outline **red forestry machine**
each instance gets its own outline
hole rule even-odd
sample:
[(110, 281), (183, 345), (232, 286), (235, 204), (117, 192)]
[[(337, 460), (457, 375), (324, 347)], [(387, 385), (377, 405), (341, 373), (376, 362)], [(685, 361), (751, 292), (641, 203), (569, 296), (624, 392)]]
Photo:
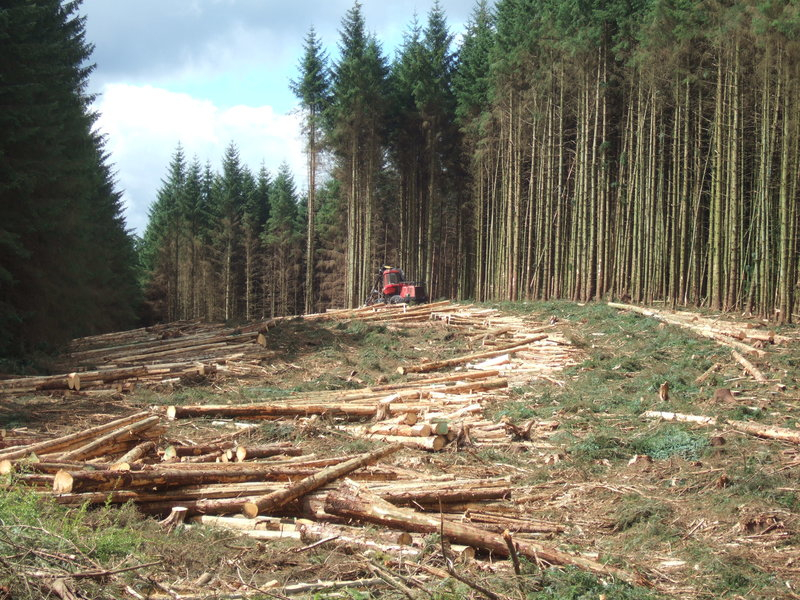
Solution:
[(387, 302), (392, 304), (407, 303), (424, 303), (428, 300), (424, 282), (405, 281), (403, 270), (386, 265), (380, 268), (372, 290), (365, 301), (365, 306)]

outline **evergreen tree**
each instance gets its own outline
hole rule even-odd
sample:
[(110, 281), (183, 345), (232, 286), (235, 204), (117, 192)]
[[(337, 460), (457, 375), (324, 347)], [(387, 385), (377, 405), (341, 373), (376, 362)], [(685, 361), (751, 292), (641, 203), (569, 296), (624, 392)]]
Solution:
[(20, 354), (43, 345), (52, 347), (76, 335), (130, 324), (135, 297), (130, 285), (121, 282), (134, 281), (133, 244), (122, 219), (120, 198), (106, 161), (102, 139), (91, 131), (95, 116), (88, 108), (92, 98), (85, 93), (92, 66), (87, 64), (93, 48), (85, 40), (84, 19), (77, 16), (79, 2), (63, 3), (57, 0), (9, 0), (0, 11), (0, 204), (4, 208), (0, 231), (0, 355)]
[(375, 250), (373, 232), (376, 204), (376, 189), (379, 172), (383, 165), (388, 67), (377, 40), (367, 35), (360, 4), (356, 2), (344, 18), (341, 34), (340, 57), (333, 70), (331, 100), (326, 116), (327, 133), (337, 160), (336, 173), (342, 182), (344, 194), (347, 200), (347, 221), (346, 278), (345, 285), (347, 306), (354, 306), (360, 302), (371, 280)]
[(287, 164), (283, 163), (280, 167), (269, 193), (269, 214), (263, 234), (264, 242), (267, 247), (269, 260), (268, 276), (271, 282), (270, 315), (297, 314), (302, 297), (300, 293), (302, 266), (302, 224), (299, 214), (298, 200), (294, 181)]
[(158, 191), (155, 202), (150, 206), (148, 214), (148, 224), (143, 237), (141, 261), (147, 274), (145, 293), (150, 306), (148, 311), (158, 318), (170, 321), (179, 319), (179, 278), (181, 258), (182, 210), (185, 206), (187, 171), (185, 155), (182, 147), (179, 143), (171, 158), (167, 175)]
[(241, 293), (244, 280), (242, 254), (240, 249), (242, 220), (245, 203), (245, 170), (240, 161), (238, 148), (232, 141), (226, 149), (222, 164), (222, 173), (215, 179), (212, 190), (212, 212), (214, 219), (213, 241), (215, 253), (215, 260), (221, 280), (221, 296), (220, 317), (227, 321), (241, 315), (240, 307)]
[(491, 53), (495, 42), (494, 35), (494, 19), (485, 0), (480, 0), (474, 10), (470, 20), (467, 24), (465, 35), (458, 50), (455, 72), (453, 74), (453, 88), (457, 103), (456, 112), (462, 127), (467, 127), (485, 111), (489, 109), (490, 91)]
[(304, 310), (307, 314), (315, 311), (314, 290), (315, 219), (316, 203), (317, 173), (319, 166), (319, 156), (321, 145), (322, 117), (328, 103), (329, 79), (326, 57), (313, 26), (307, 35), (305, 42), (305, 52), (300, 65), (300, 78), (291, 82), (291, 89), (300, 101), (305, 117), (306, 151), (308, 158), (308, 183), (306, 251), (305, 292)]

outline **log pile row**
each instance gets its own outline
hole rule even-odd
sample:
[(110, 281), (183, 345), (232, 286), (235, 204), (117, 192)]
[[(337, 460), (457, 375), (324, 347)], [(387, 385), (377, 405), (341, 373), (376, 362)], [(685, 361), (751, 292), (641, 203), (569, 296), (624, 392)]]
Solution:
[[(281, 318), (234, 329), (217, 324), (184, 321), (128, 331), (81, 338), (73, 341), (68, 352), (55, 367), (64, 373), (50, 376), (28, 377), (0, 380), (0, 395), (43, 393), (94, 392), (131, 392), (137, 387), (161, 387), (208, 377), (263, 377), (269, 373), (265, 366), (276, 355), (265, 348), (269, 331)], [(397, 305), (381, 305), (350, 310), (339, 310), (302, 316), (307, 321), (357, 319), (367, 322), (389, 323), (399, 327), (424, 324), (432, 320), (443, 321), (449, 326), (480, 332), (485, 351), (464, 358), (463, 363), (505, 355), (504, 348), (527, 358), (518, 367), (518, 373), (535, 375), (569, 364), (570, 358), (567, 348), (553, 337), (533, 348), (530, 343), (548, 336), (534, 331), (520, 319), (509, 319), (493, 309), (477, 309), (445, 301), (417, 306)], [(411, 368), (409, 372), (426, 372), (460, 364), (452, 361), (449, 365), (432, 363)], [(509, 360), (504, 363), (506, 369), (512, 364)]]
[[(286, 443), (257, 448), (238, 446), (230, 440), (201, 445), (162, 448), (160, 417), (142, 412), (76, 433), (5, 450), (0, 455), (0, 473), (8, 474), (67, 505), (135, 503), (144, 513), (166, 515), (161, 525), (171, 530), (192, 515), (195, 523), (236, 529), (245, 535), (262, 538), (289, 537), (312, 543), (342, 538), (344, 543), (362, 552), (399, 552), (406, 556), (420, 552), (425, 543), (421, 535), (443, 532), (460, 554), (486, 550), (497, 556), (508, 556), (512, 552), (543, 563), (575, 566), (603, 576), (612, 575), (632, 583), (637, 580), (627, 572), (560, 549), (543, 541), (564, 532), (562, 524), (532, 519), (509, 502), (514, 491), (508, 478), (458, 479), (452, 476), (421, 478), (418, 473), (389, 465), (373, 465), (403, 451), (402, 444), (386, 444), (367, 454), (319, 459), (303, 456), (301, 450)], [(399, 533), (373, 532), (351, 526), (355, 523), (379, 525)], [(217, 515), (240, 515), (232, 519)]]

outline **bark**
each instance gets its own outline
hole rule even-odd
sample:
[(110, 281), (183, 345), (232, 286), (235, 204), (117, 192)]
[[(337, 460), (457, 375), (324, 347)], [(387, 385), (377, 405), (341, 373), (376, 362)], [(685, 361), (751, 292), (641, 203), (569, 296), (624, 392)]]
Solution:
[(32, 454), (45, 454), (69, 451), (85, 444), (87, 440), (93, 439), (119, 427), (145, 420), (151, 416), (150, 411), (142, 411), (86, 430), (63, 436), (54, 439), (36, 443), (18, 449), (0, 453), (0, 460), (20, 458)]
[[(326, 511), (332, 514), (368, 522), (395, 529), (426, 534), (441, 533), (444, 537), (461, 544), (487, 550), (501, 556), (508, 556), (508, 548), (501, 535), (485, 531), (473, 526), (444, 519), (436, 515), (423, 514), (410, 509), (396, 507), (373, 494), (352, 484), (343, 484), (336, 492), (329, 494), (325, 507)], [(601, 576), (613, 576), (634, 585), (641, 584), (641, 579), (623, 570), (530, 541), (517, 541), (517, 553), (535, 562), (541, 561), (555, 565), (571, 565)]]
[(373, 463), (389, 455), (397, 452), (404, 447), (400, 444), (392, 444), (337, 465), (329, 467), (310, 476), (305, 478), (286, 489), (262, 496), (254, 502), (246, 504), (243, 511), (246, 516), (252, 518), (265, 511), (274, 510), (294, 500), (358, 469)]

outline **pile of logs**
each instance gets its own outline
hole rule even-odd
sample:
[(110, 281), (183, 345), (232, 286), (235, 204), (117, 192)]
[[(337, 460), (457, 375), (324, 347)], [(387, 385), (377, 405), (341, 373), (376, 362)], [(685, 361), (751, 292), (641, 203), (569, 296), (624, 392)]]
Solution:
[[(68, 505), (135, 503), (145, 514), (168, 515), (161, 524), (170, 530), (190, 518), (199, 524), (237, 529), (244, 535), (264, 538), (289, 537), (306, 542), (339, 539), (360, 551), (400, 552), (407, 556), (419, 553), (425, 542), (421, 536), (442, 531), (459, 554), (485, 550), (497, 556), (516, 554), (544, 563), (576, 566), (600, 575), (611, 575), (634, 583), (635, 578), (627, 572), (543, 543), (564, 531), (562, 524), (532, 519), (510, 501), (513, 490), (508, 478), (458, 479), (452, 476), (425, 477), (401, 467), (374, 464), (400, 453), (405, 446), (395, 443), (380, 445), (376, 450), (360, 455), (323, 458), (302, 455), (302, 450), (287, 442), (257, 447), (241, 446), (230, 440), (197, 445), (161, 447), (162, 417), (144, 411), (72, 434), (5, 449), (0, 453), (0, 472), (53, 497), (57, 502)], [(353, 522), (377, 524), (400, 533), (370, 533), (352, 526)]]
[[(64, 373), (50, 376), (16, 378), (0, 380), (0, 396), (14, 394), (83, 392), (88, 394), (133, 391), (137, 386), (160, 387), (201, 378), (233, 378), (262, 377), (270, 373), (266, 366), (276, 355), (266, 348), (269, 331), (281, 318), (234, 329), (217, 324), (184, 321), (128, 331), (81, 338), (73, 341), (68, 352), (56, 366)], [(493, 309), (477, 309), (445, 301), (410, 307), (406, 305), (382, 305), (351, 310), (338, 310), (302, 316), (307, 321), (358, 319), (367, 322), (389, 323), (404, 328), (437, 320), (479, 336), (486, 350), (449, 361), (410, 366), (405, 372), (427, 372), (451, 366), (462, 367), (472, 361), (479, 368), (498, 368), (508, 371), (512, 364), (511, 356), (516, 355), (515, 376), (541, 376), (549, 379), (548, 372), (562, 368), (573, 361), (574, 350), (560, 340), (543, 332), (549, 327), (532, 328), (522, 320), (505, 316)]]

